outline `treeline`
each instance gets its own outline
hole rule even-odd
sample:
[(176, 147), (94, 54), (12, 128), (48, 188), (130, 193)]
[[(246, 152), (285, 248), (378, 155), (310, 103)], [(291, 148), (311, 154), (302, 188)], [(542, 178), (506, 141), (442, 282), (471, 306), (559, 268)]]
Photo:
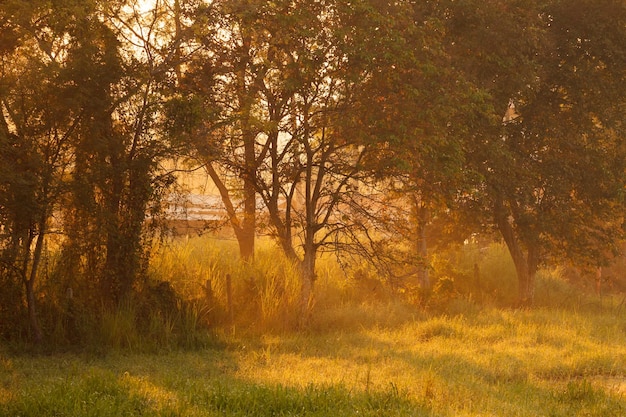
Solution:
[(306, 319), (316, 276), (316, 260), (322, 251), (370, 261), (386, 279), (399, 281), (415, 275), (424, 290), (430, 288), (428, 250), (453, 239), (498, 235), (507, 244), (518, 274), (520, 302), (532, 303), (535, 275), (540, 265), (568, 260), (589, 267), (601, 266), (616, 252), (624, 233), (626, 74), (626, 4), (620, 0), (487, 0), (397, 1), (375, 0), (276, 0), (34, 1), (5, 0), (0, 6), (0, 331), (9, 338), (28, 332), (37, 342), (44, 338), (38, 304), (61, 306), (76, 291), (93, 309), (112, 308), (148, 292), (147, 268), (153, 241), (160, 236), (164, 209), (177, 177), (169, 162), (183, 158), (203, 166), (217, 187), (244, 260), (253, 258), (256, 233), (269, 233), (301, 274), (300, 318)]

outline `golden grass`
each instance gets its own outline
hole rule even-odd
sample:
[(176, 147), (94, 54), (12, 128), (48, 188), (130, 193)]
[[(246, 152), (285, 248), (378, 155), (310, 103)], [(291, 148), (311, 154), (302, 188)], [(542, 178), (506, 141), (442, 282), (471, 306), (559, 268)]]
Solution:
[(317, 401), (331, 390), (345, 390), (346, 402), (357, 401), (353, 395), (381, 395), (391, 392), (398, 392), (397, 415), (467, 416), (618, 415), (626, 413), (626, 331), (623, 312), (607, 310), (603, 313), (580, 314), (565, 310), (511, 310), (489, 309), (472, 315), (440, 316), (408, 321), (402, 325), (389, 328), (373, 327), (352, 331), (334, 331), (260, 336), (227, 336), (222, 349), (149, 355), (113, 354), (100, 358), (65, 355), (38, 357), (2, 354), (3, 404), (7, 410), (28, 409), (26, 404), (50, 394), (75, 396), (56, 406), (81, 413), (82, 408), (73, 408), (72, 401), (92, 401), (99, 408), (106, 399), (89, 397), (94, 389), (111, 397), (117, 412), (130, 404), (151, 415), (243, 415), (236, 412), (213, 413), (221, 403), (229, 411), (229, 401), (245, 401), (247, 389), (259, 404), (240, 404), (242, 410), (259, 410), (282, 395), (304, 401), (314, 389)]
[[(397, 297), (385, 289), (364, 287), (329, 258), (320, 259), (313, 317), (306, 331), (294, 331), (294, 315), (297, 310), (298, 278), (295, 270), (269, 246), (261, 245), (253, 264), (238, 263), (234, 242), (207, 244), (207, 239), (187, 239), (163, 248), (152, 261), (152, 277), (167, 280), (186, 301), (202, 298), (204, 281), (211, 280), (214, 297), (208, 317), (218, 340), (209, 345), (188, 344), (196, 350), (142, 350), (142, 339), (128, 334), (133, 327), (125, 321), (134, 315), (123, 311), (104, 318), (110, 346), (130, 346), (130, 349), (96, 350), (101, 356), (92, 354), (37, 356), (20, 355), (0, 347), (0, 415), (199, 416), (295, 415), (338, 416), (614, 416), (626, 414), (626, 310), (610, 298), (568, 302), (571, 292), (557, 292), (567, 284), (555, 273), (544, 270), (541, 285), (551, 285), (555, 291), (546, 299), (559, 301), (552, 306), (530, 309), (495, 308), (503, 299), (479, 304), (463, 295), (463, 263), (444, 265), (442, 276), (455, 277), (458, 287), (440, 297), (430, 310)], [(485, 299), (510, 286), (510, 266), (499, 247), (485, 257)], [(226, 314), (226, 275), (231, 275), (236, 313), (232, 324)], [(190, 333), (196, 332), (195, 323), (205, 315), (195, 315)]]

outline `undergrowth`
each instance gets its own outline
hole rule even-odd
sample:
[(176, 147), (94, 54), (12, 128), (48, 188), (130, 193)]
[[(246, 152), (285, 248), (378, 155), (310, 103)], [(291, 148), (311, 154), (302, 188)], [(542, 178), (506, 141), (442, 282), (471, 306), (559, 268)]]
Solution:
[[(51, 351), (73, 349), (102, 352), (108, 349), (136, 352), (156, 352), (183, 349), (202, 349), (220, 341), (220, 335), (241, 334), (259, 335), (309, 331), (350, 331), (366, 328), (394, 328), (413, 321), (443, 314), (452, 316), (474, 314), (489, 308), (512, 308), (516, 305), (517, 285), (515, 270), (504, 244), (482, 245), (468, 244), (433, 255), (430, 273), (433, 289), (426, 293), (409, 277), (403, 281), (388, 282), (365, 264), (349, 266), (339, 264), (332, 255), (322, 255), (317, 262), (317, 276), (309, 319), (304, 328), (299, 316), (300, 280), (297, 270), (268, 239), (259, 239), (254, 260), (245, 263), (239, 260), (236, 242), (203, 236), (173, 239), (155, 247), (146, 276), (140, 281), (131, 297), (116, 307), (100, 305), (96, 300), (83, 298), (79, 288), (71, 298), (62, 297), (64, 288), (55, 288), (52, 281), (43, 281), (50, 296), (40, 300), (46, 321), (47, 344), (34, 349)], [(564, 308), (573, 311), (582, 311), (626, 308), (624, 300), (611, 293), (600, 298), (568, 278), (564, 266), (541, 270), (537, 277), (534, 308)], [(32, 349), (17, 342), (17, 350)], [(22, 331), (27, 338), (27, 328)]]

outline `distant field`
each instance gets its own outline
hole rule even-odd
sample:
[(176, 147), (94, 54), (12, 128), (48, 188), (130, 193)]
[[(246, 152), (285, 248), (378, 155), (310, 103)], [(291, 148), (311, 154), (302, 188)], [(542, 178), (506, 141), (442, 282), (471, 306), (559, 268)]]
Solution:
[(158, 354), (112, 353), (101, 355), (89, 354), (19, 355), (6, 347), (0, 351), (0, 415), (13, 416), (357, 416), (626, 416), (626, 314), (621, 308), (597, 309), (587, 311), (487, 309), (455, 316), (433, 316), (386, 328), (374, 326), (353, 330), (290, 334), (279, 336), (222, 336), (216, 346), (192, 351), (175, 351)]

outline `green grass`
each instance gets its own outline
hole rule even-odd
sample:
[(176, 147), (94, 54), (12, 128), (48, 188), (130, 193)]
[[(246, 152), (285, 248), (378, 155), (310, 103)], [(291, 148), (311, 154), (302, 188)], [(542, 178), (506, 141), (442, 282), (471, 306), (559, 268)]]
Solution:
[[(462, 416), (626, 416), (626, 308), (622, 296), (593, 297), (568, 283), (558, 268), (541, 271), (537, 278), (537, 302), (532, 309), (512, 309), (516, 295), (514, 268), (501, 244), (487, 248), (463, 247), (436, 257), (432, 273), (435, 288), (429, 298), (407, 287), (394, 289), (377, 281), (371, 271), (361, 271), (359, 276), (339, 267), (332, 257), (320, 258), (311, 320), (305, 329), (296, 329), (299, 289), (298, 273), (272, 246), (261, 241), (253, 263), (239, 263), (235, 243), (196, 238), (177, 240), (155, 252), (150, 272), (154, 287), (141, 304), (129, 303), (95, 317), (77, 316), (77, 326), (87, 338), (83, 344), (34, 348), (24, 344), (0, 345), (0, 416)], [(227, 276), (231, 276), (233, 316), (228, 313)], [(169, 287), (176, 292), (176, 309), (170, 310)], [(211, 281), (211, 294), (206, 293), (206, 281)], [(480, 280), (476, 279), (475, 264), (479, 266)], [(61, 353), (65, 347), (74, 353)]]
[(616, 309), (573, 312), (568, 309), (506, 310), (493, 308), (455, 316), (433, 315), (390, 326), (258, 336), (224, 336), (221, 348), (151, 354), (110, 353), (103, 356), (80, 354), (58, 354), (50, 356), (30, 356), (11, 353), (6, 349), (0, 355), (0, 416), (209, 416), (288, 415), (455, 416), (616, 416), (626, 414), (626, 314)]

